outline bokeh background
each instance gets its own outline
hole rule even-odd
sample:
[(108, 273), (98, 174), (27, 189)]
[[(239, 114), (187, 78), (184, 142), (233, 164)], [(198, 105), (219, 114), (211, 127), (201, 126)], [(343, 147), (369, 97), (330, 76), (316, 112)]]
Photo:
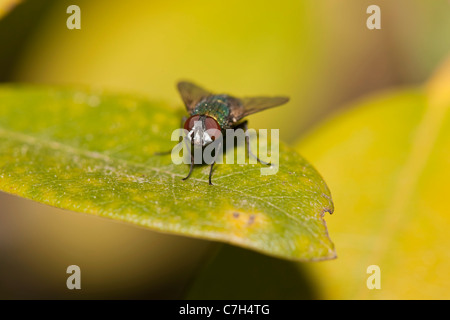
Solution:
[[(294, 146), (324, 121), (355, 107), (355, 102), (378, 93), (422, 86), (450, 53), (450, 3), (446, 0), (349, 1), (327, 0), (318, 1), (282, 0), (274, 2), (228, 0), (224, 1), (70, 1), (36, 0), (22, 2), (0, 20), (0, 81), (90, 86), (145, 96), (153, 100), (162, 100), (183, 108), (174, 86), (179, 79), (189, 79), (207, 88), (240, 96), (259, 95), (287, 95), (292, 98), (290, 104), (250, 117), (250, 126), (256, 128), (281, 128), (280, 139)], [(298, 264), (266, 257), (246, 250), (195, 239), (160, 234), (119, 223), (51, 208), (9, 195), (0, 194), (0, 299), (27, 298), (128, 298), (263, 298), (286, 299), (309, 298), (447, 298), (449, 277), (430, 277), (426, 296), (420, 296), (420, 288), (408, 288), (408, 268), (395, 276), (406, 280), (397, 282), (397, 288), (387, 287), (375, 295), (366, 292), (365, 269), (359, 275), (345, 274), (348, 279), (358, 279), (360, 287), (346, 287), (327, 274), (346, 265), (323, 267), (324, 263)], [(332, 225), (338, 219), (347, 219), (349, 224), (358, 212), (342, 214), (338, 205), (334, 216), (326, 217), (339, 256), (347, 257), (340, 249), (340, 229)], [(65, 289), (66, 267), (72, 264), (80, 265), (82, 272), (82, 290), (74, 292)], [(81, 8), (81, 30), (68, 30), (66, 8), (74, 3)], [(381, 30), (368, 30), (366, 8), (373, 3), (381, 8)], [(319, 160), (317, 167), (328, 183), (327, 173), (334, 164)], [(337, 204), (347, 196), (358, 197), (357, 189), (348, 193), (338, 192)], [(303, 155), (309, 159), (316, 159), (315, 148), (305, 147)], [(450, 257), (444, 252), (445, 259), (439, 270), (449, 265)], [(331, 181), (330, 186), (332, 193), (336, 183)], [(404, 119), (399, 115), (395, 120), (401, 123)], [(438, 254), (432, 246), (429, 251)]]

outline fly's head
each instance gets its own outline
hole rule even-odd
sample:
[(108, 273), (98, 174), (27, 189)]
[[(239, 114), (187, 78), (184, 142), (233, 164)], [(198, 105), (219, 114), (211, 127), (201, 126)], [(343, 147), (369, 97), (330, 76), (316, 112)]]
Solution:
[(195, 147), (204, 147), (211, 143), (215, 140), (216, 135), (214, 130), (218, 130), (219, 133), (221, 130), (220, 126), (214, 118), (204, 115), (194, 115), (189, 118), (185, 121), (184, 127), (188, 132), (187, 137), (191, 144)]

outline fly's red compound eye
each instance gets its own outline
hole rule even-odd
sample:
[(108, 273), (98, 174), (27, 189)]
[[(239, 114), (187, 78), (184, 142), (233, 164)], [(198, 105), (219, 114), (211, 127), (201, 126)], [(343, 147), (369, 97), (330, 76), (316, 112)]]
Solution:
[(205, 122), (205, 123), (206, 130), (214, 129), (220, 131), (221, 131), (221, 128), (217, 121), (214, 118), (210, 117), (206, 117)]
[[(221, 128), (217, 121), (213, 118), (208, 116), (204, 116), (205, 130), (214, 129), (221, 131)], [(196, 121), (201, 121), (200, 117), (202, 116), (198, 115), (194, 115), (187, 119), (184, 125), (184, 129), (188, 130), (186, 131), (191, 131)]]
[(184, 129), (188, 130), (186, 131), (191, 131), (194, 126), (195, 121), (199, 121), (200, 115), (196, 115), (189, 117), (186, 121), (184, 125)]

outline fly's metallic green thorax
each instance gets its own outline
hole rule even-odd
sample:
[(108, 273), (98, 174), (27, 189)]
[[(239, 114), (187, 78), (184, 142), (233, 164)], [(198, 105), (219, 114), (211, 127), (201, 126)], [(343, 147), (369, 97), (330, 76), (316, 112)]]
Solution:
[(227, 95), (212, 95), (207, 97), (206, 97), (199, 102), (197, 104), (192, 111), (191, 115), (206, 115), (214, 118), (222, 128), (228, 127), (228, 118), (230, 114), (230, 98), (233, 99)]

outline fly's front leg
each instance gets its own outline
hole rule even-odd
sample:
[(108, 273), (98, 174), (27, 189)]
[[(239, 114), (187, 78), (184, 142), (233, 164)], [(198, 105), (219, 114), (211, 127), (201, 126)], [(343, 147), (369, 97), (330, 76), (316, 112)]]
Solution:
[(222, 148), (222, 142), (220, 142), (216, 150), (215, 151), (214, 159), (212, 163), (210, 168), (209, 179), (209, 185), (213, 185), (212, 182), (212, 176), (214, 164), (215, 164), (219, 154), (222, 152), (218, 151), (220, 152), (215, 152), (221, 149), (219, 148)]
[(236, 128), (242, 128), (244, 131), (246, 135), (245, 140), (246, 145), (246, 149), (248, 157), (250, 157), (250, 155), (255, 158), (260, 163), (266, 165), (272, 165), (269, 163), (259, 159), (257, 156), (252, 153), (250, 146), (250, 138), (248, 134), (247, 135), (248, 125), (248, 121), (246, 120), (237, 126)]
[[(186, 145), (187, 150), (189, 150), (190, 158), (190, 169), (188, 175), (184, 178), (182, 179), (183, 181), (188, 179), (191, 175), (193, 171), (194, 165), (194, 156), (187, 142), (188, 138), (186, 137), (185, 136), (184, 141)], [(193, 149), (193, 141), (191, 141), (191, 146)]]
[(191, 158), (190, 169), (188, 174), (185, 178), (181, 179), (184, 181), (188, 179), (191, 175), (193, 171), (194, 163), (194, 158), (191, 154)]

